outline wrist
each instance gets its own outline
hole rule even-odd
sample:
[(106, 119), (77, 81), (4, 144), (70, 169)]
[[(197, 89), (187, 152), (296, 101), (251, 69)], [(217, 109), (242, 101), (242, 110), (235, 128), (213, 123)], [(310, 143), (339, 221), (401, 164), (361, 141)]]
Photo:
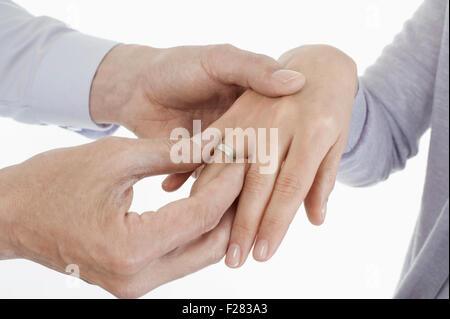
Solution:
[(15, 179), (11, 171), (16, 167), (14, 166), (2, 169), (0, 169), (0, 244), (0, 260), (17, 258), (18, 254), (18, 249), (14, 243), (18, 242), (14, 239), (16, 235), (14, 227), (14, 221), (17, 214), (20, 201), (17, 197), (15, 191), (16, 187), (12, 184)]
[(338, 49), (328, 45), (306, 45), (291, 50), (287, 52), (280, 57), (279, 62), (283, 67), (302, 72), (306, 76), (307, 82), (302, 92), (309, 87), (317, 87), (321, 88), (320, 93), (324, 93), (323, 87), (327, 87), (327, 92), (331, 94), (337, 93), (342, 96), (355, 98), (358, 88), (357, 68), (353, 59)]
[(143, 82), (145, 81), (145, 73), (156, 55), (157, 50), (149, 47), (136, 45), (119, 45), (112, 49), (105, 57), (99, 66), (92, 83), (90, 95), (90, 114), (93, 121), (98, 124), (115, 124), (127, 126), (127, 119), (130, 115), (128, 109), (135, 101), (137, 96), (142, 95)]

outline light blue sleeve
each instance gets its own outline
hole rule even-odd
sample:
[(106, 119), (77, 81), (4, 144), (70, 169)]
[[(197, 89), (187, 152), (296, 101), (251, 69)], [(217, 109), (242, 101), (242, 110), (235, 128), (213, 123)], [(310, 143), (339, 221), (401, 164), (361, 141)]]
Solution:
[(111, 41), (97, 38), (80, 33), (68, 27), (63, 23), (48, 17), (35, 17), (11, 1), (0, 0), (0, 116), (9, 117), (19, 121), (31, 124), (52, 124), (73, 130), (91, 138), (96, 138), (113, 132), (118, 127), (111, 125), (98, 125), (91, 120), (89, 109), (89, 100), (91, 85), (97, 69), (103, 58), (118, 43)]

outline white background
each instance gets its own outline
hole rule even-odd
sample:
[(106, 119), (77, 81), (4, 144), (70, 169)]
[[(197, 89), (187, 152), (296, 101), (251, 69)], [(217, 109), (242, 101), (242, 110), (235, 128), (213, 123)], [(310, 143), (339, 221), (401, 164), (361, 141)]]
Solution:
[[(365, 189), (354, 189), (338, 184), (330, 200), (326, 224), (318, 228), (309, 224), (301, 208), (278, 252), (268, 263), (258, 263), (250, 259), (242, 269), (231, 270), (221, 263), (161, 287), (145, 296), (149, 298), (341, 298), (388, 298), (392, 296), (418, 213), (425, 170), (429, 134), (422, 140), (419, 155), (410, 161), (404, 171), (394, 174), (387, 182)], [(35, 14), (53, 16), (86, 33), (128, 43), (137, 43), (160, 47), (194, 44), (231, 43), (239, 47), (277, 57), (286, 50), (307, 43), (327, 43), (338, 47), (353, 57), (358, 65), (360, 74), (379, 56), (383, 47), (389, 43), (420, 4), (422, 0), (385, 0), (235, 1), (175, 1), (85, 0), (81, 1), (61, 0), (21, 0), (17, 2)], [(80, 282), (69, 282), (67, 277), (27, 260), (0, 261), (0, 297), (112, 297), (108, 293), (97, 287)], [(25, 125), (0, 117), (0, 168), (18, 163), (38, 153), (55, 148), (86, 143), (88, 139), (55, 127), (42, 127)], [(159, 187), (162, 178), (157, 177), (137, 184), (133, 210), (140, 211), (155, 209), (174, 199), (187, 196), (189, 186), (174, 194), (164, 194)], [(117, 135), (132, 136), (121, 128)]]

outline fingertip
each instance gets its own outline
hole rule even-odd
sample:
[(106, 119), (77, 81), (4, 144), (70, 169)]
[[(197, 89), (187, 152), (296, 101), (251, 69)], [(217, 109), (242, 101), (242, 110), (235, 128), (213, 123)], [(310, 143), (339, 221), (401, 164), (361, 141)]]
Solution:
[(323, 208), (318, 205), (314, 206), (310, 205), (305, 205), (305, 211), (306, 209), (308, 219), (312, 225), (319, 226), (323, 224), (325, 220), (326, 210), (326, 206), (324, 212)]
[(176, 190), (172, 184), (170, 177), (171, 176), (169, 176), (165, 178), (161, 185), (162, 189), (166, 192), (172, 192)]
[(233, 180), (233, 184), (236, 183), (238, 187), (240, 194), (244, 181), (246, 167), (244, 162), (243, 164), (237, 163), (231, 163), (226, 165), (224, 169), (219, 173), (222, 177), (230, 178)]
[(185, 173), (179, 173), (170, 175), (165, 178), (162, 183), (162, 189), (167, 192), (172, 192), (178, 190), (187, 180), (191, 174), (192, 173), (189, 172)]
[(233, 268), (239, 268), (241, 263), (241, 250), (239, 245), (232, 243), (234, 244), (230, 244), (227, 250), (225, 261), (225, 263), (228, 267)]
[(326, 201), (322, 204), (321, 209), (321, 215), (322, 225), (325, 221), (327, 210), (327, 201)]
[(254, 247), (253, 252), (253, 257), (256, 261), (263, 262), (268, 261), (266, 260), (270, 259), (269, 254), (269, 243), (267, 240), (263, 239), (258, 239)]
[(164, 191), (169, 193), (177, 191), (179, 188), (180, 187), (168, 187), (166, 188), (162, 187), (162, 188)]

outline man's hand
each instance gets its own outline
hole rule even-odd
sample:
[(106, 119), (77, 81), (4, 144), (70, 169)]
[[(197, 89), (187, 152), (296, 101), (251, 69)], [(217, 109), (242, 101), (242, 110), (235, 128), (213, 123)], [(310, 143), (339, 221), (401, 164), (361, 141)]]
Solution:
[(192, 170), (193, 164), (173, 164), (169, 157), (171, 144), (170, 140), (160, 139), (149, 140), (141, 139), (106, 138), (96, 142), (78, 147), (56, 150), (41, 154), (21, 164), (0, 170), (0, 259), (24, 258), (32, 260), (63, 273), (68, 265), (75, 264), (79, 267), (81, 278), (91, 283), (99, 285), (119, 297), (137, 297), (162, 284), (197, 270), (221, 259), (225, 253), (233, 216), (232, 212), (224, 215), (240, 192), (243, 182), (244, 168), (238, 165), (228, 166), (221, 175), (207, 176), (198, 180), (196, 187), (189, 198), (170, 203), (154, 212), (140, 214), (128, 212), (133, 196), (133, 184), (147, 176)]
[(128, 45), (120, 45), (110, 51), (99, 67), (92, 86), (90, 100), (91, 117), (97, 123), (102, 124), (113, 123), (123, 125), (140, 137), (168, 137), (172, 129), (177, 127), (192, 128), (193, 119), (202, 120), (205, 127), (222, 115), (243, 92), (247, 87), (266, 96), (274, 97), (292, 94), (300, 90), (305, 82), (304, 76), (297, 72), (283, 69), (276, 61), (270, 57), (241, 50), (229, 45), (195, 46), (178, 47), (167, 49), (156, 49), (144, 46)]

